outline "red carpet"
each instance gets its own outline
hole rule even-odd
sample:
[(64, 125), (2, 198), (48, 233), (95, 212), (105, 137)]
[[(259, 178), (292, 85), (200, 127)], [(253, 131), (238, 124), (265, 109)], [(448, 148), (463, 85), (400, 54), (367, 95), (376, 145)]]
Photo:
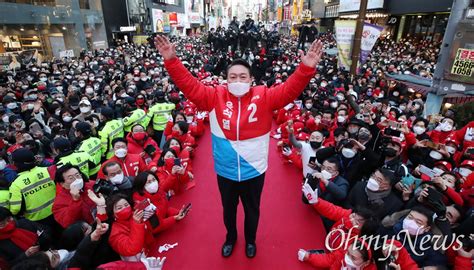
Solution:
[(178, 241), (178, 246), (161, 255), (167, 257), (163, 270), (189, 269), (198, 270), (221, 269), (225, 270), (254, 269), (288, 270), (293, 269), (312, 269), (307, 265), (298, 261), (297, 252), (299, 248), (312, 249), (320, 249), (324, 248), (325, 231), (320, 218), (312, 208), (302, 203), (301, 198), (301, 174), (291, 165), (282, 164), (281, 160), (276, 152), (276, 141), (271, 138), (270, 145), (269, 168), (266, 175), (262, 197), (260, 221), (257, 236), (257, 256), (249, 260), (245, 255), (245, 243), (243, 225), (243, 208), (239, 203), (238, 222), (238, 239), (232, 256), (226, 259), (221, 256), (221, 247), (225, 239), (225, 229), (222, 217), (222, 209), (216, 176), (213, 169), (210, 132), (207, 128), (205, 135), (199, 139), (199, 144), (193, 164), (196, 186), (183, 194), (171, 199), (171, 205), (179, 207), (190, 201), (193, 206), (188, 216), (168, 231), (164, 232), (158, 239), (161, 245), (167, 243), (172, 244)]

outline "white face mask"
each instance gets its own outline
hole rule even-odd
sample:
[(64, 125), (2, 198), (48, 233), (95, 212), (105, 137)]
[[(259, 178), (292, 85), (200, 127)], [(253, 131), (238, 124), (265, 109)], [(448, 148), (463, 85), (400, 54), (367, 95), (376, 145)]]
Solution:
[(90, 112), (91, 108), (92, 107), (80, 107), (80, 112), (82, 113), (86, 113)]
[(115, 156), (117, 156), (119, 158), (124, 158), (127, 154), (127, 149), (120, 148), (120, 149), (115, 150)]
[(40, 81), (45, 82), (47, 81), (47, 78), (43, 77), (42, 78), (41, 76)]
[(338, 116), (337, 119), (338, 123), (343, 123), (346, 119), (346, 117), (344, 116)]
[(393, 92), (393, 96), (398, 97), (399, 96), (399, 92)]
[(356, 154), (356, 153), (353, 149), (347, 148), (343, 148), (342, 151), (342, 155), (346, 158), (353, 158)]
[(375, 179), (371, 177), (371, 179), (370, 177), (367, 183), (367, 186), (366, 186), (370, 191), (374, 191), (375, 192), (379, 190), (380, 189), (380, 185), (379, 184)]
[(324, 88), (325, 87), (327, 86), (327, 83), (321, 83), (320, 86)]
[(456, 152), (456, 148), (451, 146), (446, 146), (446, 148), (449, 154), (451, 154), (451, 155), (455, 153)]
[(437, 151), (433, 150), (432, 150), (429, 155), (429, 156), (435, 160), (441, 160), (443, 156), (442, 155), (442, 154)]
[(413, 129), (414, 133), (418, 135), (419, 135), (423, 134), (426, 130), (425, 128), (417, 126), (414, 126)]
[(399, 106), (400, 110), (404, 111), (406, 108), (406, 106)]
[(6, 164), (7, 165), (5, 160), (1, 159), (0, 162), (0, 170), (4, 170), (6, 168)]
[(347, 253), (344, 257), (344, 261), (347, 266), (351, 269), (356, 268), (354, 269), (359, 269), (359, 268), (352, 260)]
[(58, 252), (60, 259), (59, 258), (60, 262), (63, 262), (67, 257), (69, 253), (66, 249), (61, 249), (56, 251)]
[(403, 229), (407, 231), (410, 235), (414, 236), (419, 234), (423, 232), (419, 229), (421, 229), (415, 221), (411, 219), (405, 218), (403, 221)]
[(17, 103), (13, 102), (12, 103), (8, 103), (7, 106), (8, 109), (12, 110), (17, 108), (18, 107)]
[(335, 109), (336, 107), (337, 109), (338, 103), (336, 102), (332, 102), (331, 104), (330, 102), (330, 107)]
[(447, 132), (452, 131), (453, 127), (451, 124), (447, 123), (442, 123), (442, 131)]
[(470, 169), (466, 168), (460, 168), (459, 170), (459, 174), (464, 177), (470, 176), (469, 175), (473, 172)]
[(28, 104), (27, 105), (27, 110), (33, 110), (34, 108), (34, 104), (30, 103)]
[(77, 178), (79, 179), (75, 179), (70, 185), (70, 189), (79, 189), (79, 190), (83, 188), (84, 183), (82, 178)]
[(124, 179), (124, 176), (123, 172), (119, 174), (114, 176), (115, 177), (111, 177), (110, 180), (114, 185), (118, 185), (123, 183)]
[(194, 118), (193, 116), (186, 116), (186, 122), (188, 123), (192, 123)]
[(71, 116), (65, 116), (64, 118), (63, 116), (63, 121), (66, 122), (71, 122), (72, 118)]
[(145, 185), (145, 189), (148, 193), (153, 194), (157, 192), (159, 187), (158, 182), (159, 181), (153, 181), (152, 183), (148, 184)]
[(326, 170), (322, 170), (321, 173), (324, 179), (327, 180), (331, 179), (332, 178), (332, 174)]
[(311, 109), (313, 105), (311, 104), (313, 103), (306, 103), (305, 106), (306, 109), (309, 110)]
[(248, 93), (250, 89), (250, 83), (236, 82), (234, 83), (229, 83), (228, 86), (229, 92), (233, 95), (237, 97), (241, 97)]
[(5, 123), (9, 124), (9, 116), (8, 115), (4, 115), (2, 118), (2, 121)]

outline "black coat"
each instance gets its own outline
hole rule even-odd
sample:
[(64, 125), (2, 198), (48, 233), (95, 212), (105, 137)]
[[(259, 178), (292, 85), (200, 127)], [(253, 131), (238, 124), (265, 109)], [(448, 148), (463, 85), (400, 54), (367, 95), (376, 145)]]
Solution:
[[(0, 256), (4, 258), (11, 266), (23, 259), (27, 259), (25, 253), (9, 239), (0, 240)], [(16, 227), (22, 229), (37, 233), (37, 231), (44, 231), (38, 239), (38, 242), (42, 250), (47, 250), (50, 246), (51, 238), (45, 227), (35, 222), (25, 219), (20, 219), (16, 221)]]
[(401, 210), (403, 206), (403, 203), (400, 198), (395, 195), (392, 191), (387, 197), (383, 198), (383, 205), (374, 205), (369, 202), (368, 197), (366, 191), (366, 182), (358, 182), (353, 188), (349, 194), (346, 201), (346, 207), (349, 208), (362, 207), (370, 209), (375, 212), (375, 215), (380, 219), (386, 216), (394, 213)]

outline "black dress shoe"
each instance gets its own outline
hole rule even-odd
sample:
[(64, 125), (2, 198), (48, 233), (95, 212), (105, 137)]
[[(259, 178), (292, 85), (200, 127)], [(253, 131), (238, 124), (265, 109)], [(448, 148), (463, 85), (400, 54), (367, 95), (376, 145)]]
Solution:
[(247, 244), (246, 247), (246, 256), (249, 258), (251, 258), (255, 257), (256, 253), (256, 245), (254, 244)]
[(222, 256), (225, 257), (229, 257), (232, 253), (234, 244), (226, 243), (225, 242), (222, 248)]

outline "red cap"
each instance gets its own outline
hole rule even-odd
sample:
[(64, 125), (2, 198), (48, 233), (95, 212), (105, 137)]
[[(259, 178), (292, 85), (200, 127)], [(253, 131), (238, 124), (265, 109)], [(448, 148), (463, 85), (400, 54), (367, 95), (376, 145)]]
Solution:
[(462, 162), (460, 166), (468, 166), (474, 168), (474, 160), (466, 160)]
[(304, 128), (304, 124), (301, 122), (295, 122), (293, 125), (294, 132), (297, 133), (299, 132)]
[(300, 132), (297, 136), (297, 140), (304, 141), (308, 140), (310, 136), (306, 133), (304, 132)]
[(187, 116), (191, 116), (195, 114), (194, 109), (190, 107), (188, 107), (184, 110), (184, 114)]
[(446, 168), (447, 171), (451, 171), (452, 170), (452, 166), (451, 163), (450, 163), (446, 161), (439, 161), (435, 163), (435, 166), (440, 166), (440, 165)]

